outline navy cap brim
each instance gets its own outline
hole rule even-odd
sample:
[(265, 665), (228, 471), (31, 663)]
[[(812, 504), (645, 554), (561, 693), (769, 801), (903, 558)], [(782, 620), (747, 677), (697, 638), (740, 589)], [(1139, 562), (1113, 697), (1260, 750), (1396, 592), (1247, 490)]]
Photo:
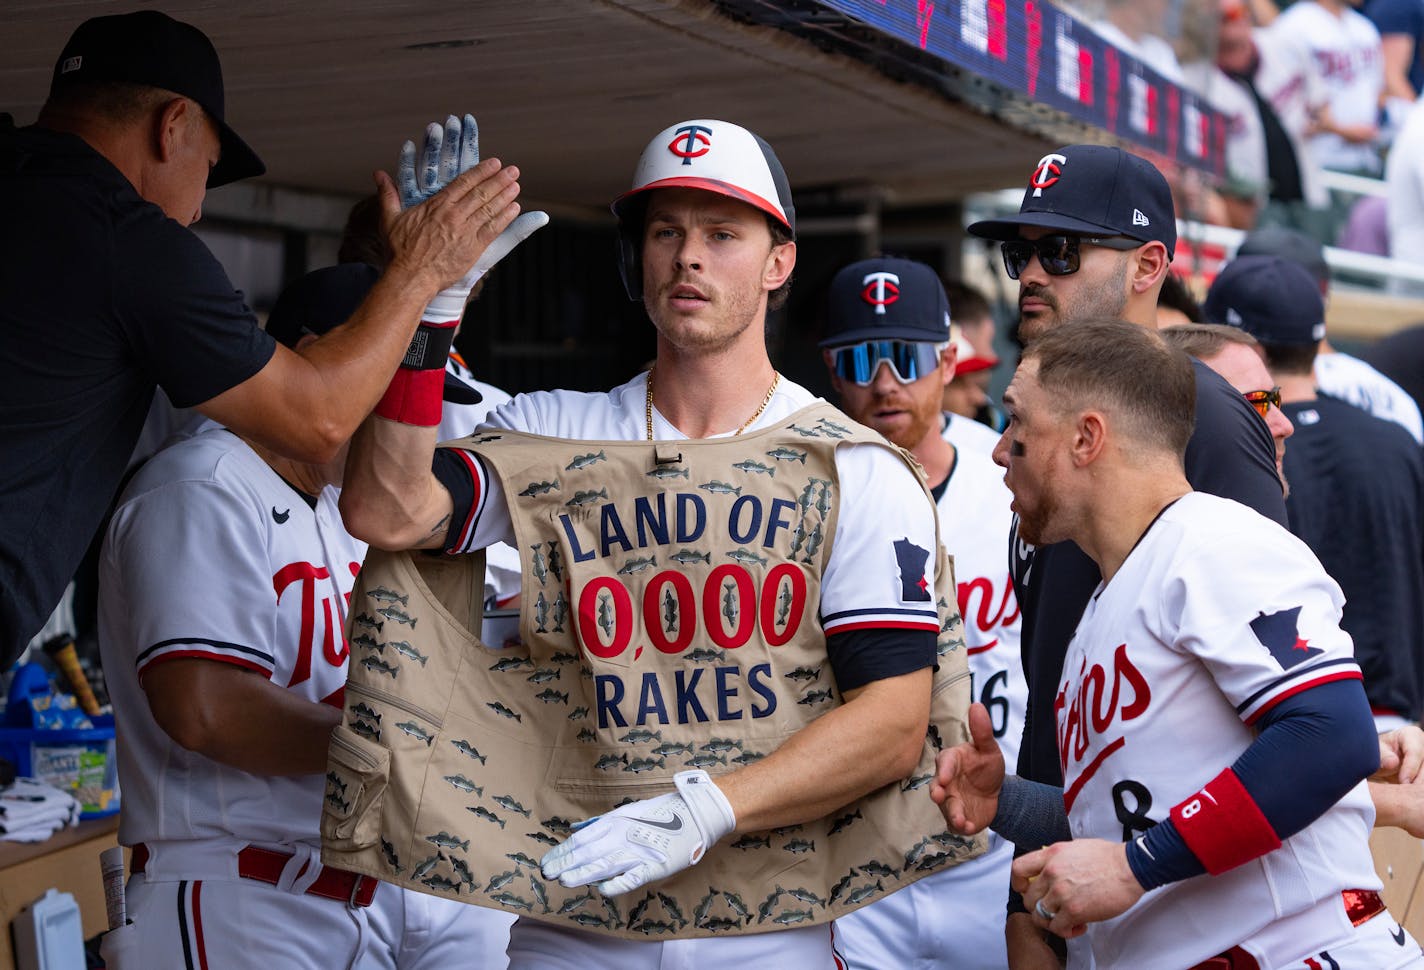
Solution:
[(483, 399), (482, 394), (477, 390), (464, 382), (447, 370), (445, 374), (443, 394), (442, 395), (444, 402), (461, 405), (471, 405), (480, 403)]
[(257, 154), (224, 122), (217, 119), (210, 111), (206, 113), (218, 129), (220, 148), (219, 160), (210, 173), (207, 182), (207, 188), (211, 189), (243, 179), (260, 176), (266, 173), (266, 167)]
[(947, 333), (940, 339), (930, 336), (923, 327), (878, 326), (841, 332), (819, 342), (818, 346), (824, 349), (831, 349), (858, 344), (866, 341), (897, 340), (910, 342), (939, 344), (949, 342), (949, 337)]
[(1020, 238), (1018, 229), (1025, 226), (1078, 233), (1111, 236), (1123, 235), (1136, 239), (1140, 237), (1123, 233), (1116, 229), (1055, 212), (1035, 211), (999, 219), (978, 221), (968, 226), (967, 230), (971, 235), (998, 241), (1010, 241)]

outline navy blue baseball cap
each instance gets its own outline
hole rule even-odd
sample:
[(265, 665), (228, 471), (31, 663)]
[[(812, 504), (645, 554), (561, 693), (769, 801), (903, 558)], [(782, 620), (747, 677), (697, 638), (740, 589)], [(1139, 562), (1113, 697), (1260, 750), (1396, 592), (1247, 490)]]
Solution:
[(1079, 235), (1128, 237), (1145, 243), (1156, 241), (1164, 243), (1170, 260), (1176, 248), (1176, 223), (1171, 191), (1165, 178), (1150, 161), (1116, 147), (1080, 144), (1066, 146), (1042, 157), (1033, 170), (1017, 216), (975, 222), (968, 227), (970, 234), (999, 241), (1018, 240), (1020, 227), (1036, 227)]
[(1211, 286), (1202, 307), (1206, 321), (1238, 327), (1265, 344), (1290, 345), (1313, 345), (1325, 336), (1324, 307), (1317, 282), (1299, 263), (1279, 256), (1250, 255), (1237, 258), (1226, 265)]
[(219, 159), (206, 180), (209, 188), (264, 174), (267, 168), (257, 155), (226, 122), (224, 90), (221, 67), (216, 49), (202, 30), (153, 9), (123, 14), (95, 17), (81, 23), (69, 38), (55, 64), (51, 84), (51, 95), (73, 85), (103, 82), (122, 82), (163, 89), (190, 99), (199, 104), (217, 127), (221, 149)]
[(1236, 256), (1259, 255), (1279, 256), (1296, 263), (1306, 269), (1317, 281), (1322, 290), (1328, 288), (1330, 273), (1323, 246), (1317, 239), (1298, 230), (1284, 227), (1268, 227), (1254, 230), (1247, 234), (1237, 249)]
[[(309, 272), (286, 287), (271, 310), (266, 325), (266, 331), (279, 342), (294, 349), (303, 335), (312, 334), (319, 336), (344, 323), (354, 314), (381, 275), (375, 267), (362, 263), (345, 263)], [(480, 393), (447, 371), (443, 400), (458, 404), (474, 404), (483, 399)]]
[(856, 262), (840, 270), (832, 280), (821, 347), (838, 347), (870, 340), (900, 340), (944, 344), (950, 340), (950, 307), (943, 285), (935, 271), (925, 264), (906, 259), (882, 257)]

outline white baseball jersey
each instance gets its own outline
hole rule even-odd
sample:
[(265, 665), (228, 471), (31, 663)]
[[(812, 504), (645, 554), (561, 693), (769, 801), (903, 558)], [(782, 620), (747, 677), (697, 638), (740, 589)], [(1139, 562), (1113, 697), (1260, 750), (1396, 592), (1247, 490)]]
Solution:
[(1264, 203), (1269, 189), (1269, 180), (1264, 129), (1257, 104), (1245, 88), (1210, 61), (1199, 61), (1183, 66), (1184, 82), (1209, 101), (1226, 119), (1225, 159), (1230, 192), (1234, 195)]
[[(1307, 547), (1284, 529), (1237, 502), (1191, 492), (1161, 513), (1118, 571), (1090, 600), (1067, 652), (1055, 707), (1068, 813), (1074, 837), (1120, 841), (1136, 837), (1232, 764), (1254, 740), (1254, 722), (1274, 704), (1314, 685), (1360, 677), (1349, 637), (1338, 627), (1344, 597)], [(1192, 878), (1149, 892), (1123, 916), (1088, 927), (1097, 966), (1106, 970), (1179, 970), (1240, 944), (1267, 955), (1274, 965), (1348, 941), (1353, 929), (1342, 916), (1341, 890), (1379, 888), (1367, 843), (1375, 811), (1363, 781), (1327, 812), (1274, 851), (1218, 876)]]
[[(893, 626), (917, 619), (938, 625), (933, 602), (907, 605), (900, 599), (901, 585), (892, 546), (902, 536), (924, 549), (934, 549), (934, 522), (923, 512), (925, 499), (918, 483), (894, 455), (876, 445), (849, 445), (837, 449), (836, 461), (840, 487), (837, 528), (820, 593), (821, 622), (826, 634), (868, 626)], [(576, 929), (532, 920), (519, 920), (511, 934), (510, 967), (586, 967), (591, 953), (601, 954), (593, 962), (611, 965), (613, 946), (619, 967), (739, 968), (750, 965), (831, 966), (831, 924), (733, 938), (637, 942), (612, 940)], [(643, 440), (646, 433), (646, 375), (642, 373), (624, 385), (602, 393), (558, 391), (521, 394), (492, 414), (485, 426), (581, 440)], [(478, 496), (461, 533), (459, 551), (475, 550), (492, 542), (513, 540), (506, 500), (496, 480), (485, 478), (477, 462), (471, 462)], [(817, 400), (809, 391), (783, 378), (749, 431), (777, 423)], [(679, 440), (687, 437), (653, 410), (654, 436), (659, 440)], [(933, 587), (933, 555), (924, 578)]]
[[(477, 380), (461, 356), (452, 351), (447, 361), (445, 372), (481, 394), (482, 400), (472, 405), (444, 403), (437, 433), (438, 442), (469, 436), (498, 407), (512, 399), (510, 394), (497, 387)], [(520, 562), (518, 552), (508, 543), (495, 543), (486, 549), (486, 572), (485, 585), (486, 607), (516, 605), (521, 586)], [(517, 626), (493, 620), (486, 632), (496, 646), (506, 633), (518, 637)]]
[[(937, 505), (944, 544), (952, 551), (972, 680), (972, 697), (988, 707), (996, 738), (1009, 766), (1016, 764), (1028, 692), (1020, 659), (1020, 612), (1009, 573), (1005, 551), (1012, 521), (1012, 495), (1003, 482), (1003, 471), (983, 453), (958, 446), (955, 466)], [(978, 858), (932, 875), (837, 920), (837, 942), (851, 970), (917, 966), (926, 954), (934, 954), (934, 965), (954, 970), (1002, 970), (1006, 965), (1004, 927), (1013, 845), (991, 833), (988, 853)]]
[(154, 722), (140, 681), (148, 669), (172, 658), (195, 657), (244, 667), (309, 701), (341, 705), (349, 647), (343, 635), (349, 594), (366, 548), (343, 528), (334, 487), (324, 491), (313, 508), (240, 439), (226, 430), (212, 429), (162, 451), (140, 470), (126, 491), (110, 525), (101, 562), (100, 637), (104, 667), (124, 741), (119, 747), (120, 776), (126, 798), (119, 839), (125, 844), (201, 840), (278, 845), (299, 840), (319, 849), (318, 821), (324, 785), (320, 776), (261, 777), (219, 764), (182, 748)]
[(1424, 263), (1424, 97), (1411, 107), (1402, 127), (1396, 136), (1387, 160), (1385, 173), (1391, 257), (1415, 264)]
[[(1302, 0), (1285, 9), (1269, 29), (1273, 44), (1282, 38), (1303, 48), (1313, 61), (1327, 94), (1331, 115), (1336, 123), (1344, 125), (1374, 125), (1378, 122), (1379, 100), (1384, 84), (1380, 34), (1368, 19), (1353, 9), (1345, 9), (1338, 17), (1313, 0)], [(1380, 158), (1376, 146), (1369, 144), (1349, 144), (1336, 134), (1318, 134), (1309, 139), (1309, 149), (1318, 165), (1325, 168), (1347, 171), (1380, 172)]]
[(957, 448), (979, 453), (987, 456), (991, 454), (1001, 437), (1001, 433), (976, 420), (945, 411), (942, 436)]
[(1424, 425), (1418, 405), (1403, 388), (1366, 362), (1350, 355), (1336, 351), (1316, 355), (1314, 373), (1319, 391), (1353, 405), (1381, 418), (1397, 423), (1409, 431), (1416, 441), (1424, 445)]

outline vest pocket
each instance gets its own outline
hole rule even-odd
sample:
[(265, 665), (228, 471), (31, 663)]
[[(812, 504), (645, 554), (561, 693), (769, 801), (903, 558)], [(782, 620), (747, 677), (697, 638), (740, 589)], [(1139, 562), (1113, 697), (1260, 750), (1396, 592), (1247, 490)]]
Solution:
[(323, 803), (323, 836), (327, 845), (337, 850), (354, 851), (373, 846), (380, 836), (381, 802), (388, 783), (391, 751), (356, 734), (344, 724), (334, 728), (329, 747), (327, 785), (327, 794)]

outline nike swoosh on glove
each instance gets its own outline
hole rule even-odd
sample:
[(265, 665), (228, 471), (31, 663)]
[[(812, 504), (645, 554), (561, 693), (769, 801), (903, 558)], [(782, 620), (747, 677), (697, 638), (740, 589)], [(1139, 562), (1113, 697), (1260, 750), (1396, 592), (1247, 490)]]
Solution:
[(678, 772), (674, 777), (677, 792), (631, 803), (577, 824), (571, 837), (542, 857), (541, 869), (545, 879), (557, 878), (566, 889), (597, 882), (599, 891), (610, 896), (628, 892), (653, 881), (664, 879), (699, 862), (706, 850), (735, 829), (735, 816), (728, 801), (704, 770)]

